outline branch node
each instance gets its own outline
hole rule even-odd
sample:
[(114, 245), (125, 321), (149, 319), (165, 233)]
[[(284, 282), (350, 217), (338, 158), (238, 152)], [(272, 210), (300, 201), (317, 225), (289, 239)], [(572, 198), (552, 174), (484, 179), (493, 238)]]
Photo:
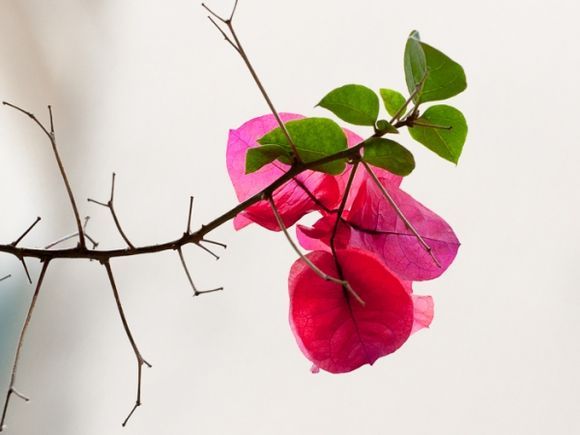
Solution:
[(12, 394), (13, 394), (25, 402), (29, 402), (30, 400), (31, 399), (16, 390), (13, 386), (11, 389), (10, 389)]
[(218, 288), (209, 290), (204, 290), (202, 291), (198, 290), (194, 283), (186, 263), (181, 247), (178, 247), (177, 250), (182, 266), (184, 270), (189, 283), (193, 291), (193, 295), (194, 297), (198, 296), (202, 294), (210, 293), (218, 291), (223, 290), (223, 287)]
[(135, 246), (130, 242), (123, 229), (117, 216), (114, 206), (114, 201), (115, 185), (116, 173), (112, 172), (112, 177), (110, 198), (107, 203), (88, 198), (87, 201), (93, 203), (109, 209), (110, 211), (116, 227), (120, 235), (127, 245), (130, 250), (134, 250)]

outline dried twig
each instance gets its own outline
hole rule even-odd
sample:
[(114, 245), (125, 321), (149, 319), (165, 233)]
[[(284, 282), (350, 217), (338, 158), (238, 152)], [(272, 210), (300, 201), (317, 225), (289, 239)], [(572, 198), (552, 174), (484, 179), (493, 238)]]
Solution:
[(49, 261), (43, 262), (43, 265), (38, 280), (25, 321), (20, 334), (12, 370), (10, 382), (5, 401), (1, 419), (0, 422), (0, 432), (3, 431), (8, 408), (12, 395), (15, 395), (28, 402), (29, 399), (16, 391), (15, 386), (17, 371), (25, 334), (30, 323), (32, 316), (38, 297), (45, 275), (49, 265)]
[[(44, 247), (45, 251), (46, 250), (50, 249), (64, 242), (74, 238), (78, 236), (78, 232), (70, 234), (59, 239), (51, 243)], [(88, 235), (87, 230), (88, 223), (90, 219), (90, 216), (86, 216), (84, 221), (83, 228), (84, 233), (86, 238), (91, 242), (93, 250), (100, 244), (92, 238), (92, 237)]]
[[(179, 238), (162, 243), (136, 247), (129, 241), (121, 227), (113, 206), (115, 183), (115, 174), (113, 174), (110, 199), (107, 203), (89, 200), (102, 206), (109, 208), (118, 230), (129, 249), (96, 250), (97, 243), (85, 233), (88, 217), (82, 227), (74, 195), (57, 148), (52, 110), (49, 105), (50, 131), (31, 113), (7, 102), (3, 103), (29, 116), (42, 130), (50, 140), (55, 157), (71, 203), (78, 231), (55, 242), (42, 249), (19, 247), (18, 244), (34, 226), (36, 222), (19, 238), (11, 244), (0, 244), (0, 252), (7, 253), (15, 256), (22, 261), (27, 272), (25, 258), (36, 258), (42, 262), (43, 266), (26, 322), (22, 331), (13, 372), (14, 379), (23, 339), (27, 327), (50, 260), (62, 258), (76, 258), (90, 260), (97, 260), (105, 266), (123, 325), (138, 362), (138, 382), (136, 403), (123, 424), (124, 426), (141, 403), (142, 365), (149, 365), (141, 356), (128, 326), (109, 261), (114, 258), (177, 250), (189, 282), (195, 294), (212, 292), (220, 289), (202, 292), (196, 289), (183, 256), (182, 247), (188, 244), (194, 244), (205, 250), (215, 257), (220, 258), (201, 243), (207, 243), (225, 248), (225, 244), (204, 238), (207, 234), (227, 222), (252, 205), (266, 199), (270, 201), (275, 216), (281, 228), (295, 251), (321, 278), (343, 286), (362, 304), (362, 300), (346, 281), (329, 276), (316, 267), (306, 256), (302, 255), (296, 244), (292, 241), (272, 199), (272, 195), (276, 190), (293, 179), (301, 186), (295, 177), (305, 171), (333, 161), (344, 159), (356, 161), (360, 156), (360, 151), (365, 145), (365, 141), (348, 149), (314, 161), (306, 163), (301, 161), (295, 145), (241, 44), (232, 23), (237, 5), (237, 0), (228, 19), (220, 17), (204, 5), (210, 14), (211, 21), (242, 58), (295, 154), (296, 160), (289, 170), (259, 192), (211, 221), (194, 232), (191, 231), (191, 218), (193, 202), (191, 198), (186, 232)], [(79, 243), (77, 247), (62, 249), (50, 249), (63, 242), (79, 236)], [(411, 125), (413, 118), (408, 116), (404, 120), (393, 119), (394, 128)], [(20, 395), (15, 391), (13, 381), (8, 392), (2, 419), (4, 421), (9, 400), (12, 395)], [(85, 238), (93, 243), (93, 250), (87, 249)], [(382, 137), (387, 132), (376, 132), (372, 137)], [(342, 220), (342, 210), (338, 209), (338, 220)], [(222, 28), (216, 20), (226, 27), (231, 37)], [(0, 279), (4, 281), (9, 275)], [(411, 115), (417, 110), (416, 106)], [(415, 95), (420, 91), (416, 90)]]
[(192, 196), (190, 196), (189, 208), (188, 215), (187, 225), (186, 229), (186, 233), (184, 233), (188, 235), (191, 234), (191, 223), (193, 208), (194, 197)]
[(287, 140), (293, 152), (296, 162), (302, 162), (297, 147), (284, 123), (281, 119), (269, 95), (265, 89), (252, 64), (237, 35), (233, 25), (233, 20), (237, 7), (237, 0), (228, 19), (223, 18), (210, 9), (210, 8), (202, 2), (202, 6), (212, 15), (226, 26), (232, 36), (233, 40), (228, 36), (212, 17), (208, 17), (226, 40), (237, 52), (244, 62), (260, 91), (274, 117)]
[(3, 104), (17, 110), (31, 118), (41, 129), (49, 139), (51, 143), (52, 149), (68, 194), (75, 218), (77, 226), (79, 238), (79, 244), (82, 249), (86, 248), (86, 244), (80, 218), (78, 209), (71, 186), (62, 161), (59, 154), (54, 132), (54, 126), (51, 106), (48, 106), (50, 117), (50, 131), (42, 124), (34, 114), (23, 109), (13, 104), (4, 101)]
[(3, 277), (0, 278), (0, 282), (1, 282), (10, 278), (11, 278), (11, 277), (10, 273), (9, 275), (7, 275)]
[(23, 267), (28, 280), (31, 285), (32, 283), (32, 279), (30, 274), (24, 257), (21, 257), (20, 260)]
[(104, 207), (109, 209), (117, 229), (119, 233), (123, 239), (130, 249), (135, 249), (135, 246), (131, 243), (123, 230), (121, 226), (114, 207), (114, 203), (115, 181), (116, 175), (114, 172), (112, 175), (111, 191), (110, 198), (107, 203), (102, 202), (94, 200), (89, 198), (87, 201)]
[(41, 219), (41, 217), (37, 217), (35, 221), (31, 224), (19, 238), (12, 243), (12, 246), (17, 246), (20, 241), (32, 230)]
[(138, 378), (136, 402), (132, 409), (122, 424), (124, 427), (135, 411), (141, 404), (142, 367), (145, 365), (151, 368), (152, 367), (142, 356), (137, 346), (127, 322), (120, 298), (114, 276), (109, 261), (104, 262), (104, 263), (114, 296), (115, 300), (123, 325), (124, 329), (129, 340), (137, 360), (138, 370)]
[(194, 293), (194, 297), (202, 294), (211, 293), (223, 290), (223, 286), (215, 289), (205, 290), (201, 291), (197, 289), (193, 281), (186, 263), (181, 248), (178, 248), (177, 250), (182, 266), (184, 270), (189, 283)]

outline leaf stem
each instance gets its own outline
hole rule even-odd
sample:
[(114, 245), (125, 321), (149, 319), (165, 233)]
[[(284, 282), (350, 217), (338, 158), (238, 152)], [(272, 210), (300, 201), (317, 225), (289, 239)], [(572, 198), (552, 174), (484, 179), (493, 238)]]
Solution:
[(428, 253), (432, 258), (436, 265), (441, 269), (441, 265), (440, 263), (434, 254), (432, 248), (426, 242), (406, 216), (404, 214), (400, 208), (396, 203), (390, 194), (380, 181), (370, 166), (363, 160), (362, 163), (374, 182), (390, 205), (392, 206), (396, 213), (417, 239), (421, 245)]
[(266, 196), (279, 226), (291, 246), (296, 253), (319, 278), (340, 285), (348, 291), (363, 307), (365, 304), (364, 300), (360, 297), (347, 281), (330, 276), (317, 267), (310, 259), (303, 254), (291, 237), (281, 217), (272, 197), (273, 196)]

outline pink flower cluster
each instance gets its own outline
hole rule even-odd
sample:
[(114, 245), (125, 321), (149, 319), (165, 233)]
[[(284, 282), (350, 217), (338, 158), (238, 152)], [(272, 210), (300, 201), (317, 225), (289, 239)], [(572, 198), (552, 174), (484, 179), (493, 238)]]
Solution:
[[(334, 240), (336, 259), (332, 252), (329, 241), (337, 220), (337, 209), (344, 195), (346, 183), (352, 169), (350, 165), (344, 174), (335, 176), (313, 171), (305, 171), (275, 191), (272, 198), (285, 227), (291, 227), (308, 213), (317, 212), (322, 216), (312, 227), (297, 225), (297, 237), (302, 247), (310, 251), (306, 256), (312, 263), (329, 276), (343, 278), (364, 302), (360, 303), (342, 285), (322, 279), (303, 259), (296, 260), (290, 271), (289, 282), (291, 328), (303, 353), (313, 364), (313, 371), (320, 369), (333, 373), (349, 372), (365, 364), (372, 364), (379, 358), (395, 351), (416, 331), (429, 326), (433, 317), (433, 301), (431, 297), (414, 295), (411, 282), (434, 279), (447, 269), (457, 254), (459, 243), (452, 229), (443, 219), (414, 199), (400, 188), (402, 178), (375, 167), (374, 172), (397, 205), (431, 249), (427, 251), (401, 218), (366, 171), (362, 168), (357, 171)], [(272, 114), (249, 120), (239, 128), (230, 131), (227, 152), (227, 168), (238, 198), (241, 202), (262, 190), (288, 170), (289, 166), (276, 161), (251, 174), (245, 174), (246, 153), (249, 148), (259, 146), (257, 140), (278, 126)], [(253, 222), (273, 231), (281, 231), (270, 203), (264, 200), (251, 206), (237, 216), (234, 221), (235, 228), (240, 229)], [(349, 147), (360, 143), (362, 138), (345, 129)], [(280, 115), (284, 122), (302, 118), (301, 115), (285, 113)]]

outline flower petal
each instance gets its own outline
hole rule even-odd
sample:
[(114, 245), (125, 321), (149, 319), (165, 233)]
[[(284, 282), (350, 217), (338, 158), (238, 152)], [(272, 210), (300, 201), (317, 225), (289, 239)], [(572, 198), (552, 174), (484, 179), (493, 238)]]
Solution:
[[(365, 303), (364, 307), (339, 285), (322, 279), (301, 259), (295, 262), (291, 270), (289, 280), (290, 306), (290, 322), (297, 341), (304, 354), (315, 366), (332, 373), (342, 373), (351, 371), (365, 364), (372, 364), (379, 358), (397, 350), (409, 337), (413, 324), (413, 303), (410, 296), (399, 279), (394, 275), (373, 255), (361, 250), (348, 249), (336, 251), (344, 277)], [(328, 252), (316, 251), (308, 254), (308, 258), (318, 267), (331, 276), (337, 276), (335, 258)]]
[[(259, 146), (257, 140), (278, 125), (273, 115), (266, 115), (251, 120), (243, 124), (240, 128), (230, 131), (227, 150), (227, 168), (239, 201), (242, 202), (266, 187), (288, 170), (289, 166), (276, 161), (264, 166), (259, 170), (250, 174), (245, 174), (245, 165), (246, 153), (249, 148)], [(304, 215), (315, 210), (334, 207), (339, 199), (338, 185), (335, 177), (318, 172), (310, 171), (305, 171), (275, 191), (273, 195), (273, 199), (286, 226), (291, 226)], [(236, 229), (241, 229), (253, 221), (268, 229), (276, 231), (280, 230), (274, 215), (267, 201), (260, 201), (246, 209), (235, 218), (234, 225)], [(304, 118), (301, 114), (280, 113), (283, 122)], [(308, 192), (312, 193), (316, 201), (310, 196)]]

